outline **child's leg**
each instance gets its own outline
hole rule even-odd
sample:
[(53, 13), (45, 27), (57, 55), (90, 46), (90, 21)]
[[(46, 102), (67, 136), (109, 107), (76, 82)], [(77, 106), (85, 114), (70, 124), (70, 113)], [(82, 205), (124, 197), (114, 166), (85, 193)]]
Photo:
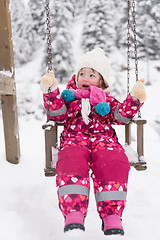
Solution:
[(99, 214), (102, 219), (106, 217), (107, 215), (111, 215), (115, 214), (121, 216), (125, 206), (127, 189), (128, 175), (130, 167), (127, 157), (123, 150), (112, 150), (104, 149), (102, 150), (98, 150), (92, 153), (92, 169), (93, 173), (92, 176), (94, 183), (95, 194), (97, 205), (97, 209)]
[(57, 174), (56, 180), (58, 189), (58, 192), (59, 206), (65, 218), (70, 213), (74, 211), (81, 212), (85, 218), (87, 212), (89, 197), (89, 190), (90, 186), (89, 179), (89, 165), (90, 153), (88, 149), (76, 146), (68, 146), (62, 150), (59, 151), (58, 161), (56, 170)]

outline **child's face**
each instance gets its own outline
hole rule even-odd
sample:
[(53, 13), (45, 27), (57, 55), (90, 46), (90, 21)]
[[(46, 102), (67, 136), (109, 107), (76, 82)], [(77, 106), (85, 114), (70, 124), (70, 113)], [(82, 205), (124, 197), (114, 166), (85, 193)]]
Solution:
[(86, 68), (82, 68), (79, 72), (78, 77), (78, 81), (77, 85), (79, 89), (86, 89), (90, 86), (95, 86), (99, 87), (100, 83), (101, 75), (96, 71), (90, 68), (84, 67)]

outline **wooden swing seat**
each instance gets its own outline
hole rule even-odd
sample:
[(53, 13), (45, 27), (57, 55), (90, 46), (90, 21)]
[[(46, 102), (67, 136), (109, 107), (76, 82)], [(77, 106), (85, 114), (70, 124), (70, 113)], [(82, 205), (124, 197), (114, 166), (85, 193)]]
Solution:
[[(56, 175), (56, 171), (55, 167), (52, 167), (53, 156), (52, 152), (53, 148), (57, 148), (58, 142), (58, 126), (63, 126), (63, 124), (55, 123), (57, 122), (51, 122), (50, 120), (50, 122), (43, 125), (42, 127), (45, 131), (45, 166), (44, 170), (45, 176), (54, 176)], [(141, 159), (144, 155), (144, 150), (143, 133), (143, 129), (144, 123), (145, 125), (147, 121), (143, 119), (133, 119), (129, 124), (125, 125), (125, 144), (130, 145), (131, 145), (131, 127), (132, 123), (135, 123), (137, 126), (137, 151), (138, 159), (135, 159), (135, 161), (130, 163), (130, 165), (134, 167), (134, 168), (139, 171), (148, 169), (147, 168), (146, 162)]]
[(130, 162), (130, 165), (134, 167), (134, 168), (139, 171), (148, 169), (147, 168), (147, 163), (142, 159), (144, 156), (144, 124), (145, 124), (148, 122), (144, 119), (139, 118), (137, 119), (132, 119), (132, 121), (128, 124), (125, 125), (125, 144), (127, 145), (131, 145), (131, 127), (132, 123), (136, 124), (137, 126), (137, 158), (134, 162)]

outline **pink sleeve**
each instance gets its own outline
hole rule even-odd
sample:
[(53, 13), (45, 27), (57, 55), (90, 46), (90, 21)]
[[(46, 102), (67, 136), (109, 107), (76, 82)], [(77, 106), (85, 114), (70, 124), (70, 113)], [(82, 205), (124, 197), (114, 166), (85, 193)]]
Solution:
[(125, 100), (121, 103), (114, 99), (114, 101), (112, 101), (112, 108), (113, 120), (114, 124), (125, 124), (129, 123), (132, 119), (138, 112), (140, 108), (143, 104), (136, 100), (132, 98), (132, 97), (129, 93)]
[(59, 87), (52, 92), (43, 94), (44, 104), (45, 111), (49, 120), (58, 121), (63, 121), (65, 119), (65, 115), (67, 111), (67, 109), (65, 103), (60, 94), (59, 89)]

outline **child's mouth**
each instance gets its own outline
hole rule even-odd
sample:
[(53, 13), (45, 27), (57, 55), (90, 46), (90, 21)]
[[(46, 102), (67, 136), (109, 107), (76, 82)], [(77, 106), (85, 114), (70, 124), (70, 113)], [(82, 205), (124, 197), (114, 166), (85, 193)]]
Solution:
[(82, 87), (84, 88), (88, 88), (90, 86), (86, 84), (83, 84)]

